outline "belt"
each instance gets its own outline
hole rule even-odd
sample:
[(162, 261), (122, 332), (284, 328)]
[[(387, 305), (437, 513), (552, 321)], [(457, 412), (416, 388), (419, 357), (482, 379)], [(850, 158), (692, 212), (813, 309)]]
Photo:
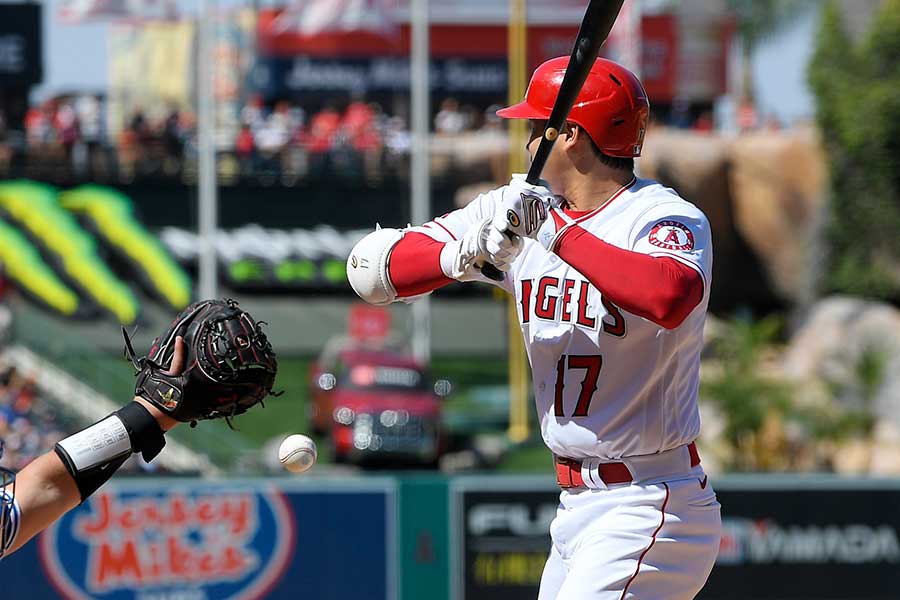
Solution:
[[(670, 456), (674, 453), (683, 453), (686, 447), (690, 468), (700, 465), (700, 458), (695, 443), (691, 442), (687, 445), (654, 455), (627, 458), (623, 461), (632, 462), (631, 468), (624, 462), (600, 462), (596, 459), (574, 459), (555, 456), (555, 463), (558, 484), (563, 489), (581, 487), (601, 488), (610, 485), (629, 483), (637, 479), (643, 480), (677, 473), (678, 456)], [(594, 485), (587, 485), (582, 474), (586, 470)], [(640, 463), (640, 474), (633, 473), (636, 463)], [(598, 475), (603, 484), (598, 484), (595, 480)], [(659, 469), (654, 469), (654, 462), (658, 463)], [(654, 457), (658, 457), (660, 461), (654, 461)], [(683, 458), (681, 463), (688, 463)]]

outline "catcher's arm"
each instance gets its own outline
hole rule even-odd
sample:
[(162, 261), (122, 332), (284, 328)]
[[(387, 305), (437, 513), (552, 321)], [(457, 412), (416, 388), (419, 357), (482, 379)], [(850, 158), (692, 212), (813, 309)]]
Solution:
[[(6, 503), (0, 495), (0, 512), (6, 512), (9, 526), (0, 531), (0, 557), (16, 550), (100, 487), (131, 454), (136, 442), (156, 433), (152, 429), (154, 422), (159, 430), (159, 437), (178, 423), (145, 399), (136, 396), (131, 404), (124, 409), (115, 413), (61, 442), (54, 451), (47, 452), (30, 463), (16, 475), (15, 483), (4, 487)], [(128, 431), (130, 447), (124, 457), (113, 444), (108, 446), (111, 455), (93, 457), (104, 462), (79, 470), (77, 465), (83, 458), (76, 453), (86, 440), (96, 435), (106, 436), (110, 430), (111, 421), (122, 421)], [(185, 346), (181, 337), (176, 339), (174, 359), (167, 374), (178, 375), (184, 370)], [(142, 413), (149, 417), (145, 423), (140, 421)], [(136, 421), (128, 421), (135, 415), (139, 415)], [(136, 452), (145, 449), (138, 446)]]

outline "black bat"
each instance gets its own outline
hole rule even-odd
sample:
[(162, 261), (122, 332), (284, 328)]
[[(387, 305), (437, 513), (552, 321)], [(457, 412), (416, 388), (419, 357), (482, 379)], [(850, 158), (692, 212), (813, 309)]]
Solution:
[[(625, 0), (591, 0), (587, 8), (557, 97), (546, 125), (541, 140), (526, 177), (526, 182), (532, 185), (539, 183), (541, 173), (554, 144), (587, 77), (599, 54), (600, 49), (610, 32)], [(503, 281), (503, 275), (493, 264), (485, 263), (482, 267), (482, 274), (496, 281)]]

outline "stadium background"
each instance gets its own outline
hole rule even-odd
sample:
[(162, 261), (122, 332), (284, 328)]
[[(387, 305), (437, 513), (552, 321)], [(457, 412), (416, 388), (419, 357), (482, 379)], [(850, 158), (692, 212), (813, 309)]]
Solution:
[[(586, 2), (528, 0), (524, 27), (515, 27), (515, 1), (429, 1), (429, 95), (423, 99), (428, 135), (419, 138), (423, 86), (412, 87), (415, 7), (405, 0), (258, 2), (57, 2), (0, 3), (0, 330), (0, 436), (8, 442), (4, 465), (18, 469), (72, 430), (91, 422), (129, 399), (134, 377), (122, 356), (120, 323), (132, 328), (143, 347), (181, 305), (199, 295), (204, 219), (200, 199), (215, 194), (217, 291), (234, 297), (269, 325), (281, 365), (277, 384), (287, 393), (239, 420), (235, 432), (216, 422), (176, 433), (160, 460), (148, 465), (135, 461), (100, 494), (0, 565), (12, 597), (175, 598), (261, 597), (459, 599), (532, 597), (545, 554), (555, 495), (548, 454), (537, 436), (516, 336), (509, 336), (507, 299), (482, 286), (453, 286), (435, 293), (427, 309), (395, 306), (383, 313), (357, 309), (343, 270), (349, 247), (375, 223), (403, 227), (428, 200), (427, 214), (441, 214), (504, 181), (523, 159), (514, 132), (492, 115), (496, 107), (521, 94), (526, 75), (545, 58), (568, 53)], [(711, 217), (716, 247), (714, 282), (702, 373), (703, 461), (721, 495), (725, 528), (719, 560), (702, 598), (896, 598), (900, 552), (900, 216), (898, 167), (900, 3), (895, 0), (629, 1), (604, 52), (639, 72), (650, 94), (654, 114), (639, 172), (674, 187)], [(335, 460), (331, 430), (317, 433), (321, 462), (303, 477), (289, 476), (276, 464), (275, 447), (286, 433), (311, 432), (311, 397), (322, 390), (315, 362), (328, 344), (341, 337), (397, 342), (452, 389), (438, 401), (443, 453), (429, 470)], [(88, 61), (77, 46), (58, 48), (78, 30), (102, 31), (104, 61)], [(77, 75), (53, 86), (60, 62)], [(425, 188), (415, 171), (425, 157)]]

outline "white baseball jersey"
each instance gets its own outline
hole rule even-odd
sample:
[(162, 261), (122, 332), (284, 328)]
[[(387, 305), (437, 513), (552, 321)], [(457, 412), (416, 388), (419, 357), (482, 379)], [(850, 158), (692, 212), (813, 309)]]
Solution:
[[(593, 287), (581, 273), (531, 239), (527, 241), (501, 286), (515, 296), (521, 326), (532, 370), (536, 406), (544, 442), (554, 454), (574, 458), (597, 457), (608, 460), (656, 453), (683, 445), (698, 437), (700, 426), (698, 405), (699, 367), (703, 330), (711, 280), (712, 250), (709, 224), (702, 211), (656, 181), (637, 179), (597, 210), (577, 219), (577, 224), (610, 245), (654, 256), (668, 256), (694, 268), (703, 276), (704, 290), (702, 301), (677, 328), (670, 330), (618, 307)], [(494, 213), (503, 189), (480, 195), (467, 206), (414, 229), (443, 242), (459, 237), (473, 224)]]

